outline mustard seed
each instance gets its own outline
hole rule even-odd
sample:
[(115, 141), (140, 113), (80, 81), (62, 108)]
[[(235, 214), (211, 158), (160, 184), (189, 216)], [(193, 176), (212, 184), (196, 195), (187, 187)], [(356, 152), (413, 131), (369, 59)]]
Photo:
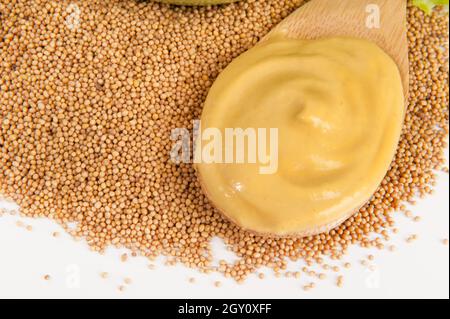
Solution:
[[(35, 0), (31, 9), (26, 1), (10, 0), (11, 5), (3, 6), (0, 23), (3, 44), (0, 49), (0, 193), (18, 203), (24, 216), (52, 218), (69, 230), (69, 224), (76, 224), (69, 232), (75, 239), (85, 238), (94, 251), (102, 252), (109, 246), (124, 247), (137, 254), (177, 258), (168, 264), (181, 263), (205, 272), (220, 271), (212, 268), (211, 238), (223, 237), (229, 249), (238, 256), (238, 261), (224, 264), (226, 274), (240, 282), (263, 266), (272, 267), (276, 275), (286, 269), (288, 260), (303, 260), (308, 267), (321, 257), (340, 261), (351, 245), (382, 249), (386, 243), (372, 241), (373, 235), (390, 230), (395, 234), (393, 212), (406, 209), (406, 203), (414, 204), (417, 192), (421, 196), (432, 194), (436, 179), (435, 171), (444, 167), (448, 135), (448, 16), (438, 12), (428, 15), (408, 4), (407, 28), (410, 86), (403, 131), (392, 165), (370, 201), (345, 222), (327, 233), (301, 238), (265, 238), (242, 230), (227, 220), (209, 203), (198, 182), (195, 170), (190, 164), (175, 164), (170, 161), (171, 133), (174, 128), (192, 128), (192, 120), (199, 118), (205, 97), (215, 78), (235, 57), (249, 49), (274, 26), (306, 1), (300, 0), (271, 0), (243, 1), (224, 6), (211, 6), (199, 8), (171, 7), (155, 2), (142, 3), (134, 0), (77, 1), (83, 16), (79, 25), (68, 25), (65, 14), (67, 5), (64, 1)], [(327, 271), (331, 266), (321, 265)]]
[(342, 276), (338, 276), (337, 281), (336, 283), (339, 288), (342, 288), (344, 283), (344, 277)]

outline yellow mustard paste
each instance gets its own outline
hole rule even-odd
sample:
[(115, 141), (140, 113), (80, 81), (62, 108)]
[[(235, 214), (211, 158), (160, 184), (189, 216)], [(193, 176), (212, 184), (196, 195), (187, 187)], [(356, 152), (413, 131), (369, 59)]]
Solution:
[(200, 163), (196, 165), (201, 184), (213, 205), (232, 221), (244, 228), (259, 233), (274, 235), (309, 235), (328, 230), (351, 216), (373, 195), (386, 173), (394, 156), (401, 131), (404, 114), (404, 96), (399, 71), (393, 60), (375, 44), (367, 40), (339, 37), (305, 41), (278, 37), (257, 45), (233, 61), (220, 75), (212, 87), (205, 103), (201, 119), (201, 129), (216, 128), (223, 132), (227, 128), (278, 128), (278, 163), (276, 172), (269, 174), (261, 174), (258, 163)]

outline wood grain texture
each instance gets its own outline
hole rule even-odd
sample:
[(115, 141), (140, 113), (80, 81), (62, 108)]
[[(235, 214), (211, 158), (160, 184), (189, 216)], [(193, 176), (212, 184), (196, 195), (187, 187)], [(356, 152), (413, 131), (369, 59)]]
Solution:
[[(409, 79), (408, 51), (406, 29), (406, 10), (407, 0), (311, 0), (285, 19), (270, 32), (262, 41), (281, 33), (291, 38), (306, 39), (314, 39), (335, 36), (348, 36), (367, 39), (375, 43), (391, 56), (398, 66), (402, 79), (406, 99), (408, 93)], [(379, 28), (374, 27), (370, 28), (367, 24), (368, 20), (370, 25), (374, 5), (379, 7)]]

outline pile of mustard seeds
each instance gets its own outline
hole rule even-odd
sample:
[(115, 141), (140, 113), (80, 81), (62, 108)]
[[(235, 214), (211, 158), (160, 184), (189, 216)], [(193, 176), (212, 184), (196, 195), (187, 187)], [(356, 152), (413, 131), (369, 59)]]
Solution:
[[(126, 247), (151, 259), (160, 255), (168, 256), (168, 264), (181, 263), (205, 272), (219, 272), (240, 282), (263, 266), (271, 267), (276, 274), (297, 277), (300, 272), (286, 272), (288, 260), (303, 260), (308, 265), (319, 264), (333, 272), (340, 270), (324, 263), (325, 258), (340, 260), (351, 245), (395, 250), (389, 243), (390, 234), (397, 232), (392, 218), (396, 211), (406, 211), (406, 203), (413, 203), (416, 197), (432, 193), (435, 182), (435, 170), (443, 168), (448, 129), (448, 16), (438, 12), (430, 16), (412, 7), (408, 7), (408, 31), (411, 80), (409, 103), (403, 133), (397, 154), (390, 170), (370, 202), (343, 224), (330, 232), (306, 238), (265, 238), (244, 231), (224, 219), (210, 204), (200, 188), (192, 165), (170, 162), (171, 130), (175, 128), (192, 128), (192, 120), (199, 119), (208, 89), (221, 70), (234, 58), (251, 47), (275, 25), (304, 2), (300, 0), (249, 0), (218, 7), (187, 8), (134, 0), (81, 0), (76, 2), (56, 0), (1, 0), (0, 8), (0, 194), (19, 203), (23, 216), (50, 218), (62, 224), (74, 237), (86, 239), (93, 250), (101, 252), (108, 246)], [(234, 264), (223, 260), (213, 267), (210, 243), (214, 236), (220, 237), (239, 258)], [(326, 274), (315, 274), (324, 279)]]

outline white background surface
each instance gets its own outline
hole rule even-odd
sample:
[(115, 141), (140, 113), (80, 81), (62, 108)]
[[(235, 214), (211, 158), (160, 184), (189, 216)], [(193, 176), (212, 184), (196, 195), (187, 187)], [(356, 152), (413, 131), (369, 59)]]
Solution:
[[(335, 285), (338, 274), (328, 273), (326, 280), (313, 279), (302, 273), (301, 279), (287, 278), (275, 278), (269, 270), (263, 269), (267, 277), (262, 281), (255, 275), (250, 276), (246, 282), (240, 285), (217, 274), (204, 275), (183, 266), (165, 266), (163, 257), (156, 261), (154, 271), (148, 268), (149, 261), (142, 257), (130, 258), (125, 263), (120, 261), (121, 251), (110, 249), (103, 255), (91, 252), (85, 243), (73, 240), (57, 225), (47, 220), (34, 220), (11, 216), (0, 217), (0, 298), (449, 298), (449, 247), (441, 242), (449, 236), (449, 178), (447, 174), (440, 173), (435, 195), (419, 201), (412, 209), (413, 213), (422, 217), (421, 222), (415, 222), (398, 213), (395, 218), (400, 230), (399, 234), (392, 234), (392, 244), (397, 245), (397, 251), (352, 248), (344, 260), (332, 263), (341, 266), (345, 260), (352, 263), (352, 269), (341, 268), (345, 279), (343, 289)], [(233, 256), (222, 247), (220, 240), (213, 240), (216, 259)], [(369, 254), (375, 255), (371, 270), (359, 263)], [(127, 277), (133, 280), (122, 293), (117, 289)], [(316, 288), (306, 293), (301, 287), (312, 281), (316, 282)], [(418, 240), (412, 244), (406, 243), (406, 237), (418, 233)], [(18, 219), (34, 228), (30, 231), (16, 225)], [(298, 271), (303, 265), (297, 262), (290, 265), (289, 270)], [(100, 272), (109, 272), (109, 278), (103, 280), (100, 276)], [(62, 233), (58, 239), (51, 236), (54, 230)], [(223, 283), (219, 289), (213, 285), (218, 279)], [(52, 277), (48, 282), (42, 278), (47, 273)], [(188, 280), (191, 276), (197, 279), (193, 285)], [(0, 207), (10, 207), (0, 202)]]

